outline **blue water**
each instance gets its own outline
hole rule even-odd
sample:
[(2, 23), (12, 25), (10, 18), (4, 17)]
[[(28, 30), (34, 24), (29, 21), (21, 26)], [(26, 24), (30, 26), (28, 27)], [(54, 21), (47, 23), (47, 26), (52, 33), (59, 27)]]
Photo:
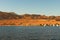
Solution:
[(0, 40), (60, 40), (60, 27), (55, 27), (57, 26), (53, 27), (51, 27), (45, 26), (47, 27), (37, 26), (30, 26), (26, 27), (22, 26), (0, 26)]

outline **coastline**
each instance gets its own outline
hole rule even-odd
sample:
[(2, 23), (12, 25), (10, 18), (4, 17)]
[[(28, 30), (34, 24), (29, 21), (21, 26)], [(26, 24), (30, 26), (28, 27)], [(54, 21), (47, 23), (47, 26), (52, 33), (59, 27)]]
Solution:
[(0, 20), (0, 26), (60, 26), (60, 21), (52, 20), (48, 20), (40, 19), (32, 20), (34, 19), (27, 20), (29, 19), (15, 19), (11, 20)]
[(13, 26), (11, 25), (18, 26), (60, 26), (60, 16), (51, 16), (41, 15), (33, 14), (29, 14), (17, 15), (16, 13), (12, 12), (1, 12), (0, 10), (0, 26), (7, 26), (5, 25), (9, 26)]

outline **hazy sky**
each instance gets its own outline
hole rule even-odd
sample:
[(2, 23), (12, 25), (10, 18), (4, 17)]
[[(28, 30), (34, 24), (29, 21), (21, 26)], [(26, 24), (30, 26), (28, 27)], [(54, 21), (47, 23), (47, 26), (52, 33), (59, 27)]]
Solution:
[(29, 13), (31, 14), (34, 13), (32, 14), (36, 13), (34, 14), (39, 14), (52, 15), (60, 15), (60, 0), (0, 0), (0, 11), (6, 11), (15, 12), (19, 14)]

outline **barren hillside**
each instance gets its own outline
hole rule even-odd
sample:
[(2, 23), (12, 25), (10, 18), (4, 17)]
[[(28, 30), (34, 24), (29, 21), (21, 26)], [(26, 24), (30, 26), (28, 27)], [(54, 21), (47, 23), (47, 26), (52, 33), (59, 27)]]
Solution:
[(37, 25), (40, 26), (38, 25), (42, 26), (43, 24), (50, 25), (54, 25), (52, 24), (56, 25), (56, 24), (60, 25), (60, 16), (50, 16), (42, 15), (30, 14), (18, 15), (16, 13), (12, 12), (1, 12), (0, 10), (0, 25), (14, 25), (27, 26), (33, 26)]

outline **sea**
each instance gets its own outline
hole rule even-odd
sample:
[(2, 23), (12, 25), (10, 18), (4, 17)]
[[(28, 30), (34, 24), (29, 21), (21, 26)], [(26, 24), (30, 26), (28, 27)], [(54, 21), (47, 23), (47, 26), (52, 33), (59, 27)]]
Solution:
[(60, 40), (60, 26), (44, 26), (46, 27), (42, 26), (0, 26), (0, 40)]

